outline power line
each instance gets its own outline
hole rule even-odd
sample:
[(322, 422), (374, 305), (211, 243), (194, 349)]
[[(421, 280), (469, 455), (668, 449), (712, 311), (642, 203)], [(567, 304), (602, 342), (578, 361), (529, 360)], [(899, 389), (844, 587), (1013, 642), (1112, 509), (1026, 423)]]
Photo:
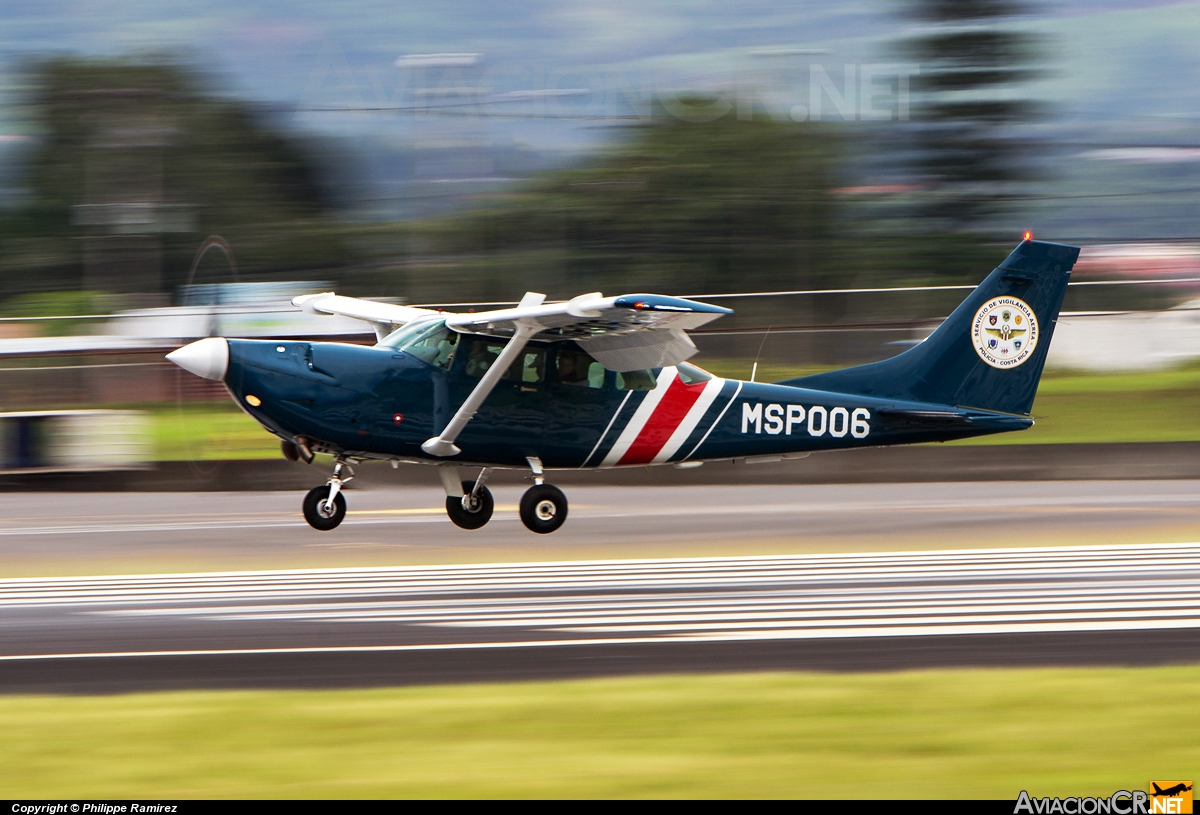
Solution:
[[(979, 285), (963, 284), (956, 285), (855, 288), (696, 294), (678, 295), (683, 298), (708, 300), (771, 297), (843, 294), (898, 293), (975, 290)], [(190, 307), (163, 314), (153, 314), (148, 317), (213, 316), (251, 314), (293, 314), (298, 310), (273, 306), (261, 308), (246, 306), (242, 307), (216, 307), (209, 309)], [(1068, 287), (1147, 285), (1162, 285), (1188, 283), (1200, 283), (1200, 277), (1132, 280), (1078, 281), (1068, 283)], [(130, 319), (139, 315), (118, 314), (103, 314), (0, 317), (0, 322), (44, 322), (48, 321)], [(486, 306), (514, 306), (518, 301), (471, 301), (466, 302), (413, 304), (414, 308), (438, 309), (453, 308), (472, 308)], [(564, 301), (546, 301), (551, 303)]]
[[(720, 299), (808, 295), (873, 293), (974, 290), (978, 285), (947, 285), (938, 286), (887, 287), (780, 291), (681, 295), (686, 298), (705, 299)], [(1200, 277), (1189, 277), (1185, 278), (1167, 278), (1140, 280), (1079, 281), (1068, 282), (1068, 287), (1126, 285), (1155, 285), (1177, 283), (1193, 283), (1200, 282)]]

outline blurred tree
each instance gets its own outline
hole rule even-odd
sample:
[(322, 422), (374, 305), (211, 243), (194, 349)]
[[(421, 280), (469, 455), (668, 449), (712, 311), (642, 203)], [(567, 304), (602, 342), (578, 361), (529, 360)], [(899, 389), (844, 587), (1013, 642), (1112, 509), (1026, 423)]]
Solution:
[[(547, 174), (522, 190), (502, 196), (479, 210), (414, 227), (429, 243), (427, 249), (445, 261), (436, 283), (445, 284), (448, 274), (479, 296), (511, 297), (517, 283), (563, 296), (586, 290), (652, 290), (687, 293), (741, 290), (750, 287), (835, 286), (832, 256), (837, 206), (832, 192), (838, 153), (835, 133), (817, 126), (775, 122), (765, 117), (743, 122), (731, 114), (709, 122), (693, 124), (665, 114), (649, 124), (631, 128), (622, 145), (580, 167)], [(418, 290), (433, 281), (423, 273), (408, 281)]]
[(1019, 15), (1028, 14), (1032, 6), (1023, 0), (909, 0), (906, 13), (923, 27), (921, 33), (900, 43), (903, 54), (919, 62), (920, 74), (913, 78), (914, 99), (912, 109), (917, 139), (915, 165), (928, 187), (922, 212), (945, 228), (962, 231), (977, 227), (984, 218), (999, 211), (1017, 183), (1033, 177), (1037, 165), (1027, 142), (1020, 137), (1018, 125), (1035, 121), (1041, 114), (1041, 106), (1022, 96), (1024, 83), (1041, 75), (1042, 43), (1037, 36), (1013, 26)]
[[(38, 130), (37, 148), (30, 153), (24, 179), (29, 201), (21, 211), (9, 215), (10, 228), (0, 230), (4, 250), (20, 242), (40, 241), (41, 253), (0, 252), (1, 286), (8, 291), (83, 285), (98, 290), (142, 292), (171, 289), (188, 271), (196, 245), (208, 234), (221, 234), (235, 246), (241, 271), (253, 274), (342, 263), (346, 255), (339, 236), (328, 227), (329, 203), (320, 184), (313, 155), (249, 105), (217, 94), (203, 75), (177, 64), (130, 60), (87, 60), (66, 58), (39, 63), (30, 72), (28, 106)], [(35, 272), (40, 259), (58, 273), (42, 276)]]

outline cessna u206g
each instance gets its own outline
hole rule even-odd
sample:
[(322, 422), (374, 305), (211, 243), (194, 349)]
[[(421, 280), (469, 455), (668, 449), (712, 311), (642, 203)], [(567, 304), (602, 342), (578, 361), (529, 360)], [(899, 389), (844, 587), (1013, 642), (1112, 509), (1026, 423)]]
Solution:
[[(347, 316), (371, 323), (379, 339), (376, 345), (206, 338), (169, 353), (168, 360), (199, 376), (224, 382), (235, 401), (267, 430), (281, 438), (285, 456), (310, 462), (315, 453), (332, 454), (335, 463), (330, 481), (309, 491), (303, 503), (304, 518), (317, 530), (336, 528), (347, 511), (342, 487), (353, 475), (348, 465), (370, 458), (436, 464), (447, 495), (447, 515), (462, 529), (480, 529), (494, 512), (486, 478), (493, 468), (528, 468), (534, 482), (520, 500), (520, 518), (530, 530), (544, 534), (558, 529), (567, 517), (567, 497), (545, 479), (555, 469), (667, 465), (686, 468), (711, 460), (772, 461), (832, 449), (949, 440), (1029, 428), (1034, 422), (1029, 415), (1067, 283), (1080, 249), (1026, 238), (927, 339), (897, 356), (880, 362), (770, 384), (722, 379), (684, 361), (697, 351), (686, 333), (731, 311), (691, 300), (646, 294), (606, 297), (596, 293), (548, 304), (543, 294), (527, 293), (515, 308), (474, 313), (450, 313), (324, 294), (296, 297), (293, 304), (310, 313)], [(472, 481), (461, 472), (468, 467), (480, 470)]]

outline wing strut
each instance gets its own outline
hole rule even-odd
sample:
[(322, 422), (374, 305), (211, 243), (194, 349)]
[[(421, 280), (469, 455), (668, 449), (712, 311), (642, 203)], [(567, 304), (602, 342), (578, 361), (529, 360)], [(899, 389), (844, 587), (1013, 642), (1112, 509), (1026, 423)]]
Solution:
[(440, 434), (425, 441), (421, 446), (426, 453), (440, 457), (454, 456), (461, 452), (454, 442), (505, 373), (523, 350), (530, 338), (542, 328), (539, 324), (518, 320), (512, 337)]

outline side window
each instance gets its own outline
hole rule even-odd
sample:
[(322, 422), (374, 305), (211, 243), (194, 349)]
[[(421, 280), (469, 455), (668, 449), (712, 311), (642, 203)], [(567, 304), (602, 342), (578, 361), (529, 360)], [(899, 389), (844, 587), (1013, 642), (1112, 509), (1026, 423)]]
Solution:
[(651, 390), (655, 388), (657, 383), (653, 370), (647, 369), (616, 373), (616, 386), (618, 390)]
[(544, 349), (526, 348), (521, 357), (509, 370), (507, 378), (526, 383), (540, 383), (544, 381), (546, 352)]
[(604, 367), (587, 353), (579, 349), (565, 348), (558, 352), (556, 363), (555, 381), (560, 384), (599, 389), (603, 387), (605, 371)]
[[(540, 383), (544, 380), (546, 351), (541, 348), (527, 347), (502, 378), (507, 380), (533, 384)], [(504, 348), (504, 344), (486, 340), (475, 340), (470, 346), (464, 370), (468, 376), (479, 378), (493, 365)]]

